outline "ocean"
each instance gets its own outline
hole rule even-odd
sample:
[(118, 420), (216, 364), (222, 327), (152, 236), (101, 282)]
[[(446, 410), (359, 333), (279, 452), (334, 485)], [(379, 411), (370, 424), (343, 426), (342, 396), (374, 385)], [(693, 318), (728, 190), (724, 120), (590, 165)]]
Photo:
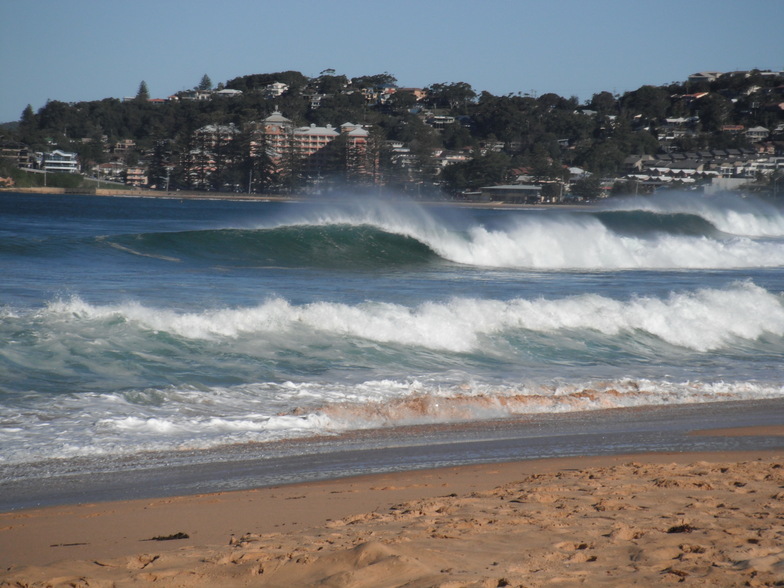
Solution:
[[(381, 448), (400, 453), (388, 469), (515, 458), (520, 450), (484, 454), (477, 442), (511, 438), (510, 422), (530, 440), (557, 433), (576, 435), (559, 454), (578, 453), (587, 435), (605, 437), (631, 414), (658, 414), (657, 438), (666, 438), (667, 422), (738, 423), (734, 416), (756, 410), (755, 422), (781, 422), (784, 378), (784, 207), (731, 194), (709, 197), (685, 192), (616, 200), (593, 206), (501, 209), (422, 204), (367, 195), (332, 201), (239, 201), (1, 193), (0, 198), (0, 489), (6, 509), (96, 496), (85, 489), (109, 479), (100, 498), (170, 491), (201, 491), (373, 471)], [(350, 448), (354, 465), (317, 469)], [(170, 473), (176, 469), (200, 474), (172, 487)], [(431, 457), (434, 445), (449, 447), (451, 458)]]

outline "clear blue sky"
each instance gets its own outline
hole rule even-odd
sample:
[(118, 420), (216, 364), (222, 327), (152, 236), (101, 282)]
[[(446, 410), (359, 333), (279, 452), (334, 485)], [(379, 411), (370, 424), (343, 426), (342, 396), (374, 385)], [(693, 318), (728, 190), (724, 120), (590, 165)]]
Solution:
[(703, 70), (784, 69), (784, 0), (444, 0), (341, 0), (329, 3), (322, 0), (181, 0), (0, 0), (0, 122), (17, 120), (28, 103), (37, 111), (49, 99), (69, 102), (135, 95), (142, 80), (146, 81), (152, 97), (162, 97), (195, 86), (206, 72), (215, 84), (246, 74), (296, 70), (313, 77), (329, 67), (349, 77), (387, 72), (396, 76), (400, 85), (420, 87), (439, 82), (469, 82), (478, 93), (485, 90), (497, 95), (521, 92), (554, 93), (586, 100), (603, 89), (619, 94), (643, 85), (685, 80), (689, 74)]

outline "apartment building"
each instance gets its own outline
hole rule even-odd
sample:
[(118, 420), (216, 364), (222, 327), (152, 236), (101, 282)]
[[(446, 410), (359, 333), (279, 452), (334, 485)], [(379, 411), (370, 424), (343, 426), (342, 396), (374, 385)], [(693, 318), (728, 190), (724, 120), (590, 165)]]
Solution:
[[(362, 125), (346, 122), (339, 129), (330, 125), (320, 126), (314, 125), (295, 127), (293, 122), (282, 115), (279, 111), (275, 111), (260, 123), (255, 123), (252, 129), (251, 154), (258, 157), (260, 149), (264, 149), (279, 171), (283, 171), (285, 166), (293, 161), (298, 162), (301, 173), (307, 176), (316, 176), (338, 166), (338, 158), (346, 157), (345, 167), (349, 175), (360, 177), (369, 175), (375, 169), (369, 148), (369, 132)], [(346, 150), (336, 149), (334, 142), (342, 137)]]
[(40, 168), (48, 172), (73, 173), (78, 173), (79, 169), (78, 159), (76, 153), (62, 151), (58, 149), (51, 152), (41, 153), (40, 162)]

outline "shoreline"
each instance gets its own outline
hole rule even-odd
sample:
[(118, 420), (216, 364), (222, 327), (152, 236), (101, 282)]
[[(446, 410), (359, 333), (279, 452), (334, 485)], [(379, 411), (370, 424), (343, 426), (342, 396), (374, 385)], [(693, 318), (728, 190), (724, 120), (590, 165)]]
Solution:
[[(347, 478), (354, 476), (542, 459), (646, 453), (674, 453), (784, 449), (784, 398), (608, 409), (558, 414), (523, 415), (511, 418), (361, 430), (332, 435), (289, 439), (274, 442), (239, 444), (199, 450), (156, 451), (127, 455), (84, 457), (0, 465), (0, 513), (42, 507), (214, 493)], [(47, 484), (41, 484), (41, 471), (45, 471)], [(749, 435), (751, 428), (760, 435)]]
[[(309, 202), (318, 203), (344, 201), (348, 199), (340, 196), (308, 195), (251, 194), (235, 193), (183, 191), (170, 192), (142, 189), (127, 190), (97, 189), (88, 193), (82, 193), (63, 188), (0, 188), (0, 194), (11, 193), (40, 195), (94, 196), (124, 198), (153, 198), (175, 200), (225, 201), (230, 202)], [(564, 204), (546, 203), (527, 204), (500, 202), (496, 201), (490, 202), (450, 200), (414, 200), (405, 196), (397, 197), (391, 196), (389, 200), (404, 203), (412, 203), (424, 205), (447, 206), (475, 208), (527, 209), (546, 208), (569, 209), (583, 209), (592, 207), (592, 203), (579, 204), (573, 203)]]
[(784, 540), (774, 527), (784, 516), (784, 449), (774, 450), (631, 454), (518, 461), (380, 474), (232, 492), (45, 508), (0, 514), (0, 587), (47, 581), (54, 585), (126, 585), (159, 581), (178, 586), (265, 586), (312, 585), (342, 575), (353, 580), (326, 585), (399, 586), (417, 579), (421, 586), (569, 586), (579, 582), (618, 586), (660, 578), (733, 586), (754, 578), (764, 587), (784, 578)]

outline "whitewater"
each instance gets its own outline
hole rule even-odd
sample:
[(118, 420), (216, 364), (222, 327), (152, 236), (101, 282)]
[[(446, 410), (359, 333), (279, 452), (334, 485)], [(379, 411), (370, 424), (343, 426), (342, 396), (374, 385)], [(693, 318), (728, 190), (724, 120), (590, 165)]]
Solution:
[(784, 394), (784, 211), (780, 204), (729, 195), (709, 198), (686, 193), (613, 200), (601, 206), (499, 209), (425, 205), (366, 196), (338, 202), (250, 202), (3, 194), (0, 204), (0, 481), (33, 480), (42, 471), (107, 471), (150, 454), (194, 461), (237, 446), (264, 456), (285, 442), (313, 442), (413, 427), (465, 425), (481, 428), (512, 420), (600, 414), (605, 410), (781, 400)]

